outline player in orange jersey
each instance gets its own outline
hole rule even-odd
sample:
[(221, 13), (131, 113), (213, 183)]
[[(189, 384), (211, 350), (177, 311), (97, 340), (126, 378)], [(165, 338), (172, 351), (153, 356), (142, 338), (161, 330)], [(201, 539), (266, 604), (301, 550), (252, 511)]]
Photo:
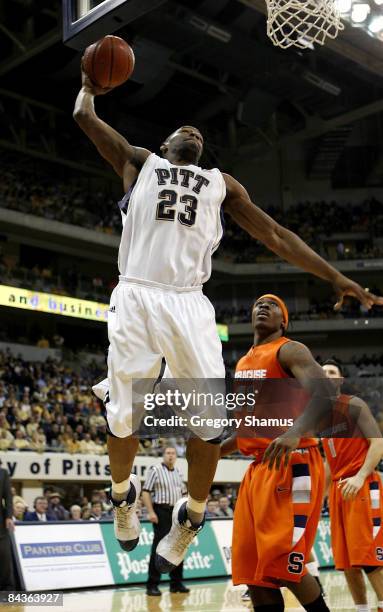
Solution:
[[(293, 438), (282, 435), (275, 439), (259, 437), (243, 437), (240, 430), (221, 445), (221, 457), (238, 449), (243, 453), (254, 457), (241, 484), (234, 514), (232, 549), (232, 572), (234, 584), (247, 584), (254, 607), (257, 612), (277, 612), (285, 610), (280, 586), (287, 586), (296, 596), (306, 610), (311, 612), (328, 611), (317, 582), (305, 569), (313, 544), (320, 515), (324, 489), (324, 467), (316, 438)], [(254, 344), (246, 355), (236, 364), (236, 383), (254, 382), (261, 377), (260, 395), (267, 386), (266, 413), (282, 416), (293, 412), (296, 401), (301, 402), (303, 387), (304, 403), (310, 400), (305, 412), (320, 404), (320, 398), (334, 396), (333, 385), (326, 385), (326, 378), (320, 366), (316, 363), (307, 347), (284, 336), (288, 323), (288, 312), (285, 304), (279, 297), (268, 294), (257, 299), (252, 309), (252, 320), (254, 331)]]
[(326, 375), (336, 382), (338, 398), (335, 408), (334, 435), (343, 435), (348, 437), (323, 438), (323, 444), (327, 461), (327, 478), (331, 483), (329, 495), (332, 546), (336, 569), (343, 570), (352, 596), (358, 612), (370, 612), (363, 572), (364, 570), (377, 596), (379, 612), (383, 612), (383, 499), (381, 479), (375, 468), (383, 456), (383, 439), (366, 403), (358, 397), (341, 394), (343, 379), (341, 368), (335, 361), (328, 360), (323, 366)]

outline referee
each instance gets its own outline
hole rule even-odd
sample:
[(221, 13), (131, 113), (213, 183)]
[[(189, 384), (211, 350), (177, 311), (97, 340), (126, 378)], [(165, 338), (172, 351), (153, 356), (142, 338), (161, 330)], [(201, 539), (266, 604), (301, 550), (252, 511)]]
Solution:
[[(150, 467), (144, 485), (142, 495), (143, 502), (148, 510), (148, 518), (153, 523), (154, 537), (152, 545), (146, 594), (153, 596), (160, 596), (161, 592), (158, 587), (160, 580), (160, 575), (155, 566), (155, 555), (158, 542), (171, 530), (173, 507), (180, 498), (187, 493), (182, 474), (175, 466), (177, 455), (174, 447), (166, 447), (163, 454), (163, 462)], [(183, 563), (182, 563), (169, 573), (170, 579), (170, 593), (187, 593), (191, 590), (182, 583), (183, 575)]]

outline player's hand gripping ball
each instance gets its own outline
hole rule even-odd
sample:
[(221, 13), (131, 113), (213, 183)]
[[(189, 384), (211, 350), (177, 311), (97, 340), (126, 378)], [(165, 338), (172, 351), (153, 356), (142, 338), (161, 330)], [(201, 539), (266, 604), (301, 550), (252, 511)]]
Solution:
[(129, 44), (121, 38), (112, 35), (108, 35), (95, 43), (87, 47), (84, 53), (82, 61), (82, 68), (92, 83), (96, 86), (104, 90), (109, 90), (122, 84), (130, 77), (133, 71), (135, 63), (135, 59), (133, 51)]

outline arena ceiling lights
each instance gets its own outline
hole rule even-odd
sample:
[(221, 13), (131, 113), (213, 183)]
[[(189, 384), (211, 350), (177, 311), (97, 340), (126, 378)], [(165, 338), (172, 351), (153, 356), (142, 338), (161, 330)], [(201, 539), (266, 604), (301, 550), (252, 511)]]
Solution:
[(337, 5), (343, 18), (352, 24), (352, 26), (361, 28), (369, 34), (369, 35), (379, 39), (383, 42), (383, 0), (336, 0)]

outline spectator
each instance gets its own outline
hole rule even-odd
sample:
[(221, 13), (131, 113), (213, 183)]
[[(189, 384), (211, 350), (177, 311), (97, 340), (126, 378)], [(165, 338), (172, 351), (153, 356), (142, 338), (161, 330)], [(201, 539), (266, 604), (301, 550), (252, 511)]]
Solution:
[(69, 513), (64, 507), (61, 503), (61, 499), (62, 497), (60, 493), (56, 491), (54, 491), (49, 494), (49, 503), (48, 505), (49, 511), (55, 518), (55, 520), (69, 520)]
[(72, 520), (79, 521), (83, 520), (82, 517), (82, 511), (80, 506), (75, 504), (70, 507), (70, 519)]
[(84, 438), (80, 441), (79, 446), (80, 452), (84, 454), (101, 454), (101, 452), (100, 445), (95, 442), (97, 441), (92, 440), (91, 437), (90, 433), (85, 433)]
[(82, 510), (82, 520), (90, 520), (91, 515), (91, 511), (88, 507), (84, 507)]
[(6, 430), (7, 429), (0, 429), (0, 451), (3, 451), (8, 450), (14, 447), (14, 437), (11, 432)]
[(49, 340), (47, 339), (42, 335), (39, 339), (36, 344), (37, 347), (42, 348), (49, 348), (50, 346)]
[(98, 521), (105, 517), (104, 516), (104, 515), (101, 501), (95, 501), (91, 503), (91, 509), (90, 520), (93, 521)]
[(217, 514), (218, 516), (232, 518), (233, 516), (233, 511), (230, 507), (229, 502), (229, 500), (227, 496), (221, 496), (218, 501), (218, 505)]
[(216, 518), (218, 515), (217, 511), (218, 509), (218, 505), (217, 501), (213, 500), (208, 500), (207, 503), (206, 517), (209, 518)]
[(24, 502), (20, 500), (13, 500), (13, 520), (16, 521), (21, 521), (25, 520), (24, 517), (26, 510), (26, 506)]
[(26, 521), (40, 521), (44, 522), (57, 520), (54, 514), (49, 510), (48, 505), (46, 498), (42, 496), (37, 496), (34, 501), (34, 512), (26, 512), (24, 519)]
[(31, 450), (30, 443), (27, 439), (25, 433), (20, 427), (15, 433), (14, 448), (17, 450)]

